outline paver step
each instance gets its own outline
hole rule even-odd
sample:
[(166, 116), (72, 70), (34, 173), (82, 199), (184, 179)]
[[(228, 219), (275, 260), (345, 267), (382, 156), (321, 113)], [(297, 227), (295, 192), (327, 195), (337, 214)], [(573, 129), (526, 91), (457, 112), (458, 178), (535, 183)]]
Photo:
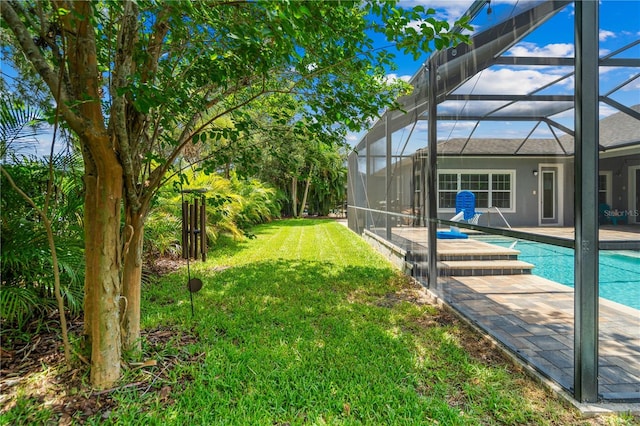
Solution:
[[(457, 260), (453, 261), (438, 261), (438, 271), (440, 276), (476, 276), (499, 275), (511, 275), (530, 274), (535, 265), (529, 263), (517, 260), (476, 260), (470, 261), (466, 260), (462, 261)], [(416, 273), (420, 270), (427, 270), (428, 267), (427, 262), (415, 262)]]
[[(520, 251), (506, 248), (501, 248), (497, 250), (484, 251), (472, 250), (463, 252), (456, 250), (446, 251), (448, 250), (442, 250), (438, 252), (438, 260), (443, 261), (478, 261), (501, 260), (517, 260)], [(428, 261), (428, 255), (426, 251), (421, 251), (417, 252), (413, 251), (407, 254), (407, 261), (418, 262)]]

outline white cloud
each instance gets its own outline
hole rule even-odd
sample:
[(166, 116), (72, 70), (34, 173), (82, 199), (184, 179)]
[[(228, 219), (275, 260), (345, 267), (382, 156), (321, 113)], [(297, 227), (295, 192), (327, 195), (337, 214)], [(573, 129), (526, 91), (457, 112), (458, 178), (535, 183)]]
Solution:
[(615, 38), (616, 36), (616, 34), (614, 32), (606, 30), (601, 29), (599, 32), (599, 39), (600, 41), (604, 41), (608, 39), (609, 38)]
[[(460, 93), (487, 94), (497, 93), (506, 94), (528, 94), (541, 87), (552, 82), (558, 78), (558, 75), (547, 72), (544, 73), (537, 70), (529, 69), (516, 70), (503, 68), (495, 70), (491, 69), (487, 69), (473, 77), (455, 92)], [(573, 84), (568, 79), (560, 84)]]
[(573, 119), (574, 115), (575, 112), (573, 108), (553, 115), (550, 118), (557, 121), (560, 121), (564, 119)]
[(355, 133), (353, 132), (348, 132), (345, 138), (345, 142), (352, 147), (355, 147), (362, 139), (366, 133), (366, 131), (363, 131)]
[(453, 130), (464, 131), (468, 133), (476, 126), (476, 121), (438, 121), (438, 131), (445, 131), (449, 132)]
[(348, 142), (352, 144), (358, 142), (361, 138), (362, 135), (359, 133), (348, 133), (346, 136), (347, 143)]
[(620, 112), (617, 109), (610, 106), (606, 104), (600, 103), (599, 106), (599, 115), (601, 119), (609, 116), (615, 113)]
[[(436, 13), (431, 16), (440, 21), (445, 21), (449, 24), (449, 28), (453, 28), (455, 21), (461, 18), (471, 5), (473, 1), (465, 0), (400, 0), (399, 6), (407, 9), (418, 5), (422, 5), (426, 8), (433, 8)], [(407, 26), (420, 31), (420, 27), (423, 23), (430, 27), (434, 27), (431, 24), (425, 21), (412, 21)]]
[(409, 8), (418, 5), (422, 5), (428, 8), (432, 8), (436, 10), (436, 19), (445, 20), (451, 25), (466, 12), (473, 2), (472, 0), (403, 0), (398, 4), (402, 7)]
[[(625, 91), (629, 91), (636, 92), (636, 96), (640, 91), (640, 79), (637, 78), (630, 83), (624, 86), (621, 90)], [(637, 101), (640, 101), (640, 95), (637, 99)], [(631, 76), (628, 77), (631, 78)]]
[(397, 80), (401, 80), (407, 82), (411, 79), (412, 75), (400, 75), (393, 73), (391, 73), (386, 75), (386, 81), (388, 82), (392, 82)]
[(506, 52), (506, 56), (540, 57), (574, 57), (574, 45), (569, 43), (553, 43), (541, 47), (534, 43), (522, 42), (513, 47)]

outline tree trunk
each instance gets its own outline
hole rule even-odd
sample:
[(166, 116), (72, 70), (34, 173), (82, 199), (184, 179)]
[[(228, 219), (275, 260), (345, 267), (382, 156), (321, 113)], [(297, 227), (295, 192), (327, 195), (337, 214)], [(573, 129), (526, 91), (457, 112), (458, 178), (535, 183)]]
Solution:
[(314, 168), (312, 164), (307, 180), (306, 181), (305, 190), (303, 196), (302, 202), (300, 208), (300, 216), (302, 216), (307, 200), (309, 190), (313, 172)]
[(141, 352), (140, 331), (141, 280), (142, 276), (142, 261), (145, 213), (126, 207), (125, 212), (124, 249), (123, 257), (124, 261), (122, 283), (122, 294), (124, 301), (121, 306), (122, 314), (121, 333), (123, 349), (127, 351)]
[(94, 388), (103, 389), (111, 387), (119, 380), (121, 373), (120, 363), (121, 352), (119, 304), (120, 296), (120, 212), (122, 196), (122, 170), (115, 157), (111, 157), (111, 161), (104, 159), (97, 164), (85, 150), (85, 257), (86, 261), (85, 282), (85, 328), (91, 343), (91, 383)]
[(293, 213), (293, 217), (296, 218), (298, 217), (297, 202), (297, 177), (294, 176), (292, 179), (292, 193), (291, 198)]

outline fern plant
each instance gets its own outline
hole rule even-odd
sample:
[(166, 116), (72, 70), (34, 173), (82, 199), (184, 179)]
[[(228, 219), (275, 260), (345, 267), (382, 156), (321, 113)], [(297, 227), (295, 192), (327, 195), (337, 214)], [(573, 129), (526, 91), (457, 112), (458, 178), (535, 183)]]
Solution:
[[(20, 101), (3, 95), (0, 107), (0, 153), (2, 157), (2, 170), (0, 202), (1, 256), (2, 290), (0, 294), (0, 311), (3, 341), (17, 329), (23, 330), (31, 319), (42, 320), (58, 307), (54, 298), (53, 264), (49, 245), (41, 217), (27, 201), (10, 184), (6, 176), (37, 205), (46, 208), (48, 217), (51, 222), (61, 276), (61, 292), (66, 308), (74, 314), (81, 310), (83, 301), (84, 264), (81, 220), (83, 195), (79, 169), (81, 162), (79, 157), (71, 155), (68, 151), (56, 155), (51, 159), (18, 154), (21, 149), (34, 144), (42, 134), (42, 112), (36, 108), (31, 108)], [(49, 183), (51, 166), (53, 179)]]
[(280, 206), (276, 191), (257, 180), (239, 180), (232, 172), (229, 180), (216, 173), (208, 174), (200, 171), (190, 169), (183, 174), (185, 182), (181, 187), (178, 177), (172, 178), (159, 192), (145, 225), (145, 252), (162, 255), (178, 255), (181, 251), (181, 205), (183, 198), (192, 202), (194, 195), (189, 193), (181, 194), (181, 190), (197, 189), (203, 190), (206, 198), (207, 224), (207, 238), (210, 245), (214, 244), (221, 235), (228, 235), (235, 239), (241, 239), (248, 234), (248, 229), (253, 225), (271, 220), (279, 216)]
[[(0, 200), (2, 211), (1, 217), (2, 289), (0, 296), (0, 312), (4, 326), (25, 327), (28, 321), (38, 317), (43, 318), (57, 307), (54, 299), (53, 278), (51, 255), (45, 232), (36, 214), (8, 184), (3, 175), (1, 184), (3, 188)], [(61, 292), (65, 300), (67, 309), (74, 315), (82, 310), (84, 276), (83, 235), (82, 224), (79, 218), (82, 210), (82, 185), (78, 174), (67, 171), (58, 170), (54, 187), (52, 215), (61, 279)], [(3, 165), (24, 192), (42, 195), (34, 196), (36, 203), (43, 195), (43, 190), (46, 186), (46, 166), (43, 160), (23, 157), (19, 164)]]
[(256, 179), (240, 180), (233, 173), (231, 177), (232, 186), (243, 199), (242, 208), (237, 216), (236, 222), (240, 228), (246, 229), (257, 224), (267, 222), (280, 217), (282, 198), (275, 189)]

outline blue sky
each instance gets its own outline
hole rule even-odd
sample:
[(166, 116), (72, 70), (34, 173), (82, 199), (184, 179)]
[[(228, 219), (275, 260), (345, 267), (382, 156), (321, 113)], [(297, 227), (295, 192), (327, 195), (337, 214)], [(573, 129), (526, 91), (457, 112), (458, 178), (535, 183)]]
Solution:
[[(492, 67), (485, 70), (477, 77), (470, 80), (460, 91), (466, 93), (482, 94), (486, 93), (525, 94), (571, 70), (566, 67)], [(569, 5), (505, 54), (521, 56), (574, 57), (573, 26), (575, 10), (573, 5)], [(600, 55), (606, 55), (640, 39), (640, 0), (602, 0), (600, 11)], [(501, 22), (528, 1), (492, 0), (490, 15), (485, 7), (474, 21), (475, 31), (480, 31)], [(465, 12), (473, 2), (472, 0), (409, 0), (400, 2), (402, 6), (424, 5), (437, 10), (437, 18), (446, 20), (451, 23)], [(602, 95), (639, 72), (635, 68), (602, 68), (601, 73), (600, 90)], [(397, 60), (398, 69), (390, 72), (389, 77), (408, 80), (428, 57), (427, 55), (417, 61), (398, 53)], [(617, 101), (627, 105), (640, 104), (640, 77), (610, 95)], [(438, 130), (439, 138), (468, 137), (476, 122), (440, 123)], [(530, 131), (533, 123), (500, 123), (502, 135), (517, 137)], [(545, 94), (572, 94), (574, 80), (570, 78), (545, 90)], [(485, 137), (495, 134), (495, 124), (482, 123), (473, 133), (475, 137)], [(640, 44), (616, 57), (640, 58)], [(606, 104), (600, 104), (601, 118), (617, 111)], [(554, 118), (572, 128), (572, 113)], [(412, 139), (422, 139), (421, 133), (426, 131), (426, 123), (420, 123)], [(348, 135), (348, 141), (352, 146), (359, 141), (365, 132)], [(551, 137), (549, 129), (536, 129), (536, 137)], [(446, 107), (457, 108), (451, 101), (448, 105), (441, 104), (440, 108)]]
[[(574, 6), (570, 5), (509, 51), (506, 55), (531, 56), (574, 57), (573, 34)], [(520, 68), (492, 67), (482, 72), (480, 76), (469, 81), (464, 89), (468, 93), (502, 93), (523, 94), (567, 71), (567, 69), (548, 67), (542, 73), (540, 67)], [(602, 0), (600, 11), (600, 50), (603, 55), (614, 51), (640, 38), (640, 0)], [(452, 23), (470, 7), (474, 0), (401, 0), (400, 5), (408, 8), (419, 4), (436, 9), (436, 18)], [(474, 22), (476, 31), (481, 31), (500, 22), (522, 6), (532, 2), (527, 0), (492, 0), (491, 5), (492, 12), (488, 14), (485, 6)], [(427, 54), (416, 61), (411, 57), (397, 53), (397, 70), (389, 71), (389, 77), (408, 80), (427, 59)], [(601, 70), (601, 94), (639, 72), (636, 68), (610, 69)], [(474, 122), (443, 123), (438, 128), (439, 138), (467, 137), (474, 126)], [(632, 105), (640, 103), (640, 77), (611, 96), (623, 104)], [(501, 133), (508, 137), (510, 131), (514, 137), (530, 131), (531, 123), (508, 123), (502, 125)], [(569, 79), (546, 91), (555, 93), (572, 94), (573, 79)], [(484, 123), (474, 130), (474, 136), (488, 136), (495, 132), (495, 125)], [(421, 142), (427, 125), (421, 122), (413, 138)], [(347, 142), (352, 145), (358, 142), (365, 132), (348, 134)], [(640, 58), (640, 44), (621, 56)], [(601, 117), (612, 114), (615, 110), (607, 105), (601, 104)], [(572, 115), (567, 113), (565, 117), (555, 117), (560, 121), (564, 121), (572, 128)], [(50, 138), (47, 142), (37, 150), (39, 154), (49, 153)], [(537, 137), (550, 137), (549, 130), (539, 129)], [(389, 43), (381, 38), (379, 42), (382, 47)], [(440, 107), (457, 107), (453, 102)]]

